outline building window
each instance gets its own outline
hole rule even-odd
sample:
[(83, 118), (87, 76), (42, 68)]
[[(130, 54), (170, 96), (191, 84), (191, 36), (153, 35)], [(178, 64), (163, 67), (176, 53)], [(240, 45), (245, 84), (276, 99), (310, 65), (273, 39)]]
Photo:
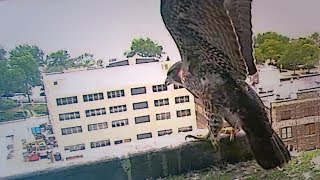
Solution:
[(80, 112), (78, 111), (76, 112), (67, 113), (59, 114), (59, 119), (60, 121), (69, 120), (76, 119), (80, 118)]
[(123, 97), (125, 96), (125, 93), (123, 89), (122, 90), (108, 91), (107, 94), (108, 99), (112, 98)]
[(136, 88), (131, 88), (131, 95), (132, 95), (146, 94), (146, 87), (140, 87)]
[(85, 144), (83, 143), (81, 144), (74, 145), (64, 146), (64, 149), (67, 151), (73, 152), (74, 151), (85, 150)]
[(179, 85), (174, 84), (174, 89), (180, 89), (184, 87)]
[(118, 141), (114, 141), (115, 146), (116, 145), (124, 143), (123, 142), (123, 140), (116, 140)]
[(109, 109), (110, 113), (115, 113), (127, 111), (127, 109), (126, 105), (118, 105), (120, 106), (115, 106), (109, 107)]
[(178, 128), (178, 133), (183, 132), (187, 132), (192, 131), (192, 126), (186, 126), (188, 127), (184, 127)]
[(108, 140), (105, 140), (93, 142), (90, 143), (91, 147), (91, 148), (95, 148), (107, 146), (111, 145), (109, 138)]
[(185, 109), (187, 110), (180, 110), (176, 111), (177, 113), (177, 117), (179, 117), (190, 116), (191, 114), (191, 113), (190, 109)]
[(78, 103), (77, 96), (71, 96), (73, 97), (58, 98), (56, 100), (57, 106), (65, 105), (69, 104), (73, 104)]
[(282, 120), (286, 120), (291, 119), (291, 110), (287, 110), (285, 111), (281, 111), (280, 119)]
[(153, 92), (158, 92), (167, 91), (167, 85), (163, 84), (159, 85), (153, 85), (152, 88)]
[(168, 135), (172, 134), (172, 129), (168, 129), (164, 130), (158, 131), (158, 136), (161, 136)]
[(101, 100), (105, 99), (104, 98), (103, 93), (95, 93), (93, 94), (89, 94), (83, 95), (83, 101), (86, 102)]
[(62, 134), (63, 135), (65, 135), (77, 133), (81, 133), (82, 131), (82, 127), (80, 126), (74, 126), (76, 127), (61, 128)]
[(175, 97), (175, 103), (177, 104), (182, 103), (189, 102), (189, 96), (178, 96), (180, 97)]
[(152, 133), (150, 132), (151, 133), (147, 133), (139, 134), (137, 136), (137, 140), (145, 139), (150, 138), (152, 138)]
[(125, 126), (129, 124), (128, 121), (128, 119), (120, 119), (122, 120), (118, 120), (112, 121), (112, 127), (116, 127)]
[(150, 122), (150, 116), (148, 115), (144, 116), (135, 117), (135, 124), (143, 123)]
[(133, 103), (133, 110), (143, 109), (148, 108), (148, 102), (146, 101), (143, 102)]
[(88, 127), (88, 131), (92, 131), (102, 129), (107, 129), (108, 127), (107, 122), (101, 122), (103, 123), (89, 124)]
[(310, 124), (305, 124), (305, 134), (308, 135), (312, 135), (316, 133), (315, 128), (315, 123), (308, 123)]
[(171, 119), (171, 117), (170, 112), (164, 112), (166, 113), (162, 113), (156, 114), (156, 120), (162, 120)]
[(311, 116), (315, 116), (318, 115), (319, 111), (319, 106), (315, 106), (313, 107), (309, 107), (305, 108), (304, 112), (305, 110), (305, 117)]
[(288, 138), (292, 138), (292, 127), (284, 127), (286, 128), (281, 128), (280, 132), (281, 130), (281, 138), (284, 139)]
[(106, 113), (106, 109), (104, 108), (98, 108), (100, 109), (95, 109), (87, 110), (85, 111), (86, 115), (86, 117), (97, 116), (101, 115), (105, 115)]
[(154, 104), (157, 108), (157, 106), (162, 106), (169, 105), (169, 99), (167, 98), (163, 99), (154, 100)]

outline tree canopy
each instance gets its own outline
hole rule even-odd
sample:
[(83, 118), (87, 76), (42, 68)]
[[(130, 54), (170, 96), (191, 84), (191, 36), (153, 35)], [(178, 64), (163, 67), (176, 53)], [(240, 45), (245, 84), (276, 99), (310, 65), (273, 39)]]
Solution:
[(125, 56), (127, 57), (131, 57), (135, 55), (136, 54), (142, 57), (154, 57), (161, 58), (164, 53), (163, 51), (163, 47), (157, 43), (153, 41), (149, 38), (143, 39), (145, 38), (134, 38), (131, 44), (130, 50), (124, 53)]
[[(41, 61), (43, 55), (41, 50), (36, 46), (20, 45), (9, 51), (9, 58), (4, 60), (0, 61), (0, 93), (10, 93), (19, 92), (23, 93), (28, 94), (30, 87), (40, 84), (40, 76), (39, 65)], [(3, 55), (4, 57), (8, 54), (5, 51)]]
[(255, 40), (255, 45), (254, 52), (257, 63), (262, 63), (268, 60), (275, 61), (278, 67), (282, 67), (286, 69), (296, 70), (301, 67), (308, 69), (313, 68), (319, 60), (320, 50), (319, 46), (320, 38), (318, 33), (314, 33), (307, 37), (302, 37), (295, 39), (291, 39), (281, 34), (273, 32), (267, 32), (262, 34), (258, 34)]

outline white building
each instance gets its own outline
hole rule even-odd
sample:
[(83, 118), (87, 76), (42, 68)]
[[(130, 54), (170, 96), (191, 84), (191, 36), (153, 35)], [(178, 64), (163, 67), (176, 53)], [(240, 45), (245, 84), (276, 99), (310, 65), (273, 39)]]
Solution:
[(148, 58), (133, 58), (124, 61), (114, 62), (105, 68), (95, 69), (90, 70), (84, 69), (58, 73), (47, 74), (43, 75), (46, 97), (51, 121), (59, 146), (61, 152), (66, 153), (70, 156), (80, 154), (84, 149), (105, 148), (112, 146), (116, 146), (123, 143), (132, 143), (144, 141), (144, 139), (190, 131), (196, 129), (196, 118), (194, 98), (186, 89), (174, 86), (167, 87), (164, 83), (167, 71), (170, 66), (171, 61), (160, 61)]

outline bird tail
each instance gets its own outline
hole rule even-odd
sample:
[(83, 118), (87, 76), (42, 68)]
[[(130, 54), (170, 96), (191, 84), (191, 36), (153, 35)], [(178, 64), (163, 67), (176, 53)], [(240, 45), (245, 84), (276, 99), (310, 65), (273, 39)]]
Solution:
[(291, 158), (290, 154), (288, 150), (281, 139), (280, 138), (276, 133), (276, 132), (272, 130), (272, 134), (269, 138), (269, 140), (264, 137), (262, 138), (253, 134), (247, 134), (249, 142), (251, 146), (252, 151), (258, 164), (265, 169), (270, 169), (278, 167), (280, 167), (284, 164), (288, 162)]

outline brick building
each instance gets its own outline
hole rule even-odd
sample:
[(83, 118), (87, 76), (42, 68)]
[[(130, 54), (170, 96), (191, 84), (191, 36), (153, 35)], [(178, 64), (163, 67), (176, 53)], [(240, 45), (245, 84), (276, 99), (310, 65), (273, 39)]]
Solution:
[(294, 99), (272, 102), (270, 111), (271, 113), (271, 120), (272, 126), (275, 130), (280, 136), (284, 142), (290, 149), (294, 149), (299, 151), (304, 150), (309, 150), (313, 149), (320, 148), (320, 90), (310, 90), (308, 91), (303, 91), (297, 92), (297, 97)]

